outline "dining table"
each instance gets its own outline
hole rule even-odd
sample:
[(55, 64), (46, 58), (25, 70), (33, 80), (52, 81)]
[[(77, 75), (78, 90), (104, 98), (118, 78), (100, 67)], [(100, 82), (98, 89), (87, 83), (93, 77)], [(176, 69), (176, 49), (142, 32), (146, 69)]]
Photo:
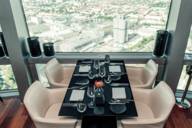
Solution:
[(101, 59), (88, 59), (84, 60), (78, 60), (75, 67), (72, 77), (66, 92), (58, 115), (61, 116), (74, 117), (80, 119), (87, 118), (85, 119), (90, 119), (91, 116), (94, 120), (99, 119), (105, 119), (109, 118), (110, 120), (114, 119), (115, 120), (123, 118), (133, 118), (138, 116), (136, 107), (131, 87), (126, 69), (124, 60), (117, 60), (113, 59), (109, 60)]

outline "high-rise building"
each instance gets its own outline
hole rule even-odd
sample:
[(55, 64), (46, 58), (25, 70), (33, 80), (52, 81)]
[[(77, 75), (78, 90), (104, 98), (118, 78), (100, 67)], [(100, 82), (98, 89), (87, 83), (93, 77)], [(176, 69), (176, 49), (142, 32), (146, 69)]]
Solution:
[(124, 42), (128, 41), (128, 25), (127, 21), (124, 16), (118, 16), (114, 18), (113, 21), (113, 38), (115, 42), (122, 43), (126, 43)]

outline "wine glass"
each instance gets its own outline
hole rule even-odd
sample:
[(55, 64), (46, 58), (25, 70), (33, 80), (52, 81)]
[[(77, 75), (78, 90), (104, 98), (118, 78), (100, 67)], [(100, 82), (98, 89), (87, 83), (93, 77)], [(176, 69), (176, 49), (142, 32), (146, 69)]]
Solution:
[(94, 69), (98, 70), (100, 66), (99, 64), (99, 60), (94, 60), (94, 64), (93, 65)]
[(102, 79), (103, 78), (106, 76), (106, 71), (104, 65), (102, 65), (103, 66), (100, 66), (99, 71), (99, 75)]
[(109, 55), (105, 55), (105, 62), (106, 64), (110, 64), (110, 56)]
[(90, 103), (88, 104), (89, 108), (91, 108), (95, 105), (94, 104), (95, 90), (94, 87), (88, 86), (87, 91), (87, 96), (91, 98), (92, 99)]
[(95, 78), (95, 75), (93, 71), (91, 70), (89, 70), (88, 74), (88, 78), (92, 80), (93, 79)]
[(108, 84), (111, 83), (112, 79), (111, 80), (111, 75), (109, 73), (106, 78), (105, 77), (104, 82)]

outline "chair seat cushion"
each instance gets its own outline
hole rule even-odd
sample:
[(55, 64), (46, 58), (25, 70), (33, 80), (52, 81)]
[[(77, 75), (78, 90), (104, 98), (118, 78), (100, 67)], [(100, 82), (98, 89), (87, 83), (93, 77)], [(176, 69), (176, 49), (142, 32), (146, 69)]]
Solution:
[(56, 103), (58, 104), (54, 104), (49, 107), (45, 115), (45, 118), (59, 118), (58, 113), (61, 106), (61, 103)]
[(149, 119), (154, 118), (154, 115), (150, 107), (147, 105), (141, 102), (136, 102), (136, 105), (138, 116), (137, 118), (142, 119)]

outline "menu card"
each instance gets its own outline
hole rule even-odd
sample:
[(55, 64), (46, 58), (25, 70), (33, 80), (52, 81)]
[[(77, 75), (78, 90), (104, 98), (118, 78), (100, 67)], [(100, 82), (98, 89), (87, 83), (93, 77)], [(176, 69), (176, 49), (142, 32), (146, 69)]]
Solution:
[(112, 89), (112, 98), (115, 99), (126, 99), (126, 92), (124, 87), (115, 87), (113, 88)]
[(85, 92), (85, 90), (72, 90), (71, 96), (70, 97), (70, 101), (83, 101)]
[(109, 71), (112, 72), (121, 72), (121, 68), (120, 65), (116, 65), (114, 66), (109, 66)]

